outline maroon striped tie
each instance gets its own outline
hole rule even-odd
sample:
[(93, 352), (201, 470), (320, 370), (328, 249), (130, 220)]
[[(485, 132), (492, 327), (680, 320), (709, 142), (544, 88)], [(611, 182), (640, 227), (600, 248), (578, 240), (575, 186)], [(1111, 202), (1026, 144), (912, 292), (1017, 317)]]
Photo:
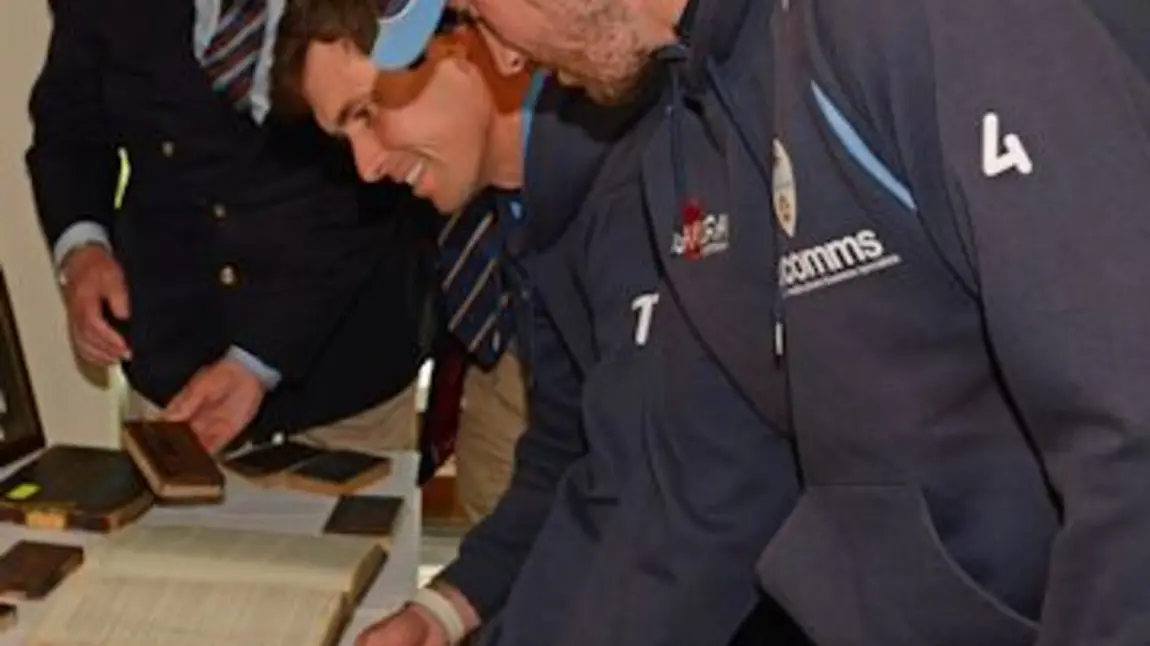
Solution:
[(266, 0), (224, 0), (216, 32), (203, 55), (203, 64), (213, 84), (214, 89), (224, 95), (238, 108), (246, 107), (255, 71), (264, 39), (264, 34), (267, 17)]

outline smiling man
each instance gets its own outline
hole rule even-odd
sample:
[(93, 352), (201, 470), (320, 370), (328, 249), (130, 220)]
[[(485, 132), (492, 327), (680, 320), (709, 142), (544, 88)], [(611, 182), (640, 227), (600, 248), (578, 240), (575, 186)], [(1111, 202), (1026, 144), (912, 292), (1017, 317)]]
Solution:
[[(374, 36), (374, 29), (364, 30), (359, 25), (374, 25), (370, 8), (347, 2), (304, 2), (289, 8), (281, 22), (274, 70), (276, 110), (293, 117), (311, 113), (322, 129), (348, 144), (361, 177), (368, 182), (387, 180), (409, 184), (415, 194), (428, 200), (442, 213), (451, 214), (439, 234), (443, 314), (449, 332), (464, 346), (472, 365), (465, 375), (462, 410), (455, 447), (458, 494), (465, 514), (472, 523), (487, 515), (508, 485), (515, 444), (526, 423), (524, 384), (516, 336), (515, 296), (520, 287), (515, 265), (503, 254), (504, 241), (515, 233), (522, 215), (517, 190), (521, 183), (524, 112), (540, 83), (520, 55), (485, 45), (475, 29), (448, 29), (428, 48), (423, 66), (383, 76), (363, 53)], [(315, 36), (338, 32), (345, 36), (327, 41)], [(369, 10), (367, 21), (355, 10)]]
[[(720, 367), (708, 359), (682, 320), (673, 295), (665, 290), (646, 223), (627, 214), (643, 211), (643, 185), (625, 171), (628, 159), (601, 156), (620, 129), (645, 112), (648, 102), (612, 109), (564, 101), (557, 85), (547, 85), (536, 101), (522, 81), (523, 59), (474, 26), (407, 31), (411, 23), (386, 23), (374, 42), (375, 6), (370, 0), (297, 0), (282, 24), (276, 78), (283, 107), (309, 105), (324, 130), (347, 141), (363, 177), (407, 182), (446, 212), (474, 204), (522, 184), (536, 172), (561, 170), (564, 159), (534, 160), (531, 151), (545, 135), (571, 155), (601, 162), (606, 170), (590, 184), (576, 176), (564, 189), (585, 190), (582, 201), (528, 203), (524, 222), (495, 207), (493, 219), (449, 220), (442, 241), (464, 232), (464, 247), (496, 249), (491, 265), (514, 290), (507, 300), (518, 311), (517, 352), (530, 369), (529, 426), (521, 439), (511, 486), (492, 514), (465, 537), (458, 558), (404, 610), (360, 635), (360, 646), (441, 646), (455, 643), (482, 625), (481, 643), (496, 645), (696, 646), (700, 644), (805, 644), (803, 637), (755, 588), (754, 558), (790, 508), (798, 489), (789, 445), (729, 386)], [(718, 253), (721, 225), (704, 245), (701, 227), (686, 230), (683, 249)], [(422, 9), (414, 5), (387, 13), (419, 21)], [(444, 262), (444, 284), (450, 286), (455, 262)], [(502, 243), (484, 238), (491, 229), (500, 232)]]

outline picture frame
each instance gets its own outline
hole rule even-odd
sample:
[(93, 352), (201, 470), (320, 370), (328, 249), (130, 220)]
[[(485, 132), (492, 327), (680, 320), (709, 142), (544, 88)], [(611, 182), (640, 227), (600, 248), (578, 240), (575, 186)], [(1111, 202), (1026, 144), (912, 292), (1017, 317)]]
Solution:
[(0, 266), (0, 468), (7, 466), (45, 447), (46, 441), (38, 407), (36, 403), (25, 356), (17, 327), (13, 303), (3, 269)]

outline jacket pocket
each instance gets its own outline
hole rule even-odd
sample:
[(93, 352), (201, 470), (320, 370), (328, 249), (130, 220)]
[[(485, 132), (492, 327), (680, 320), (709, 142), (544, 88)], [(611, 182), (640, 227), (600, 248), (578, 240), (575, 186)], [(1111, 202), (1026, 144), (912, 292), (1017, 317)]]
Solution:
[(820, 486), (807, 489), (792, 514), (761, 555), (757, 568), (761, 582), (820, 646), (853, 646), (876, 644), (891, 646), (1029, 646), (1036, 639), (1036, 625), (1005, 605), (971, 579), (948, 554), (932, 524), (925, 500), (917, 489), (903, 486)]

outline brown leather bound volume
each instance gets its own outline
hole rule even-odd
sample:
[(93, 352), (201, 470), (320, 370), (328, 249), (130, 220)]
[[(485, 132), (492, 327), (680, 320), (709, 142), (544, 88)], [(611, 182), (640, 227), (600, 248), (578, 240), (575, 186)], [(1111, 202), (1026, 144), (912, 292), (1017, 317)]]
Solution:
[(123, 432), (124, 448), (139, 468), (156, 496), (166, 502), (195, 503), (218, 503), (223, 499), (225, 486), (224, 476), (212, 455), (204, 448), (188, 425), (180, 423), (158, 422), (133, 422), (125, 425)]
[(377, 538), (385, 549), (390, 551), (404, 501), (403, 497), (385, 496), (342, 496), (338, 501), (328, 518), (323, 529), (323, 533), (371, 537)]
[(150, 508), (154, 501), (154, 496), (130, 457), (123, 451), (100, 448), (68, 445), (53, 445), (0, 482), (0, 521), (23, 524), (36, 529), (55, 530), (74, 529), (99, 532), (109, 532), (130, 523)]
[(20, 599), (39, 600), (46, 596), (66, 577), (82, 564), (84, 553), (82, 547), (21, 540), (0, 557), (0, 595), (11, 598)]
[(275, 482), (286, 487), (331, 496), (345, 496), (353, 494), (381, 480), (390, 473), (391, 468), (390, 459), (348, 450), (333, 450), (322, 453), (283, 472)]
[(283, 442), (264, 445), (252, 448), (224, 462), (225, 467), (238, 474), (259, 484), (268, 485), (274, 484), (274, 479), (288, 469), (324, 453), (323, 449), (292, 442)]

